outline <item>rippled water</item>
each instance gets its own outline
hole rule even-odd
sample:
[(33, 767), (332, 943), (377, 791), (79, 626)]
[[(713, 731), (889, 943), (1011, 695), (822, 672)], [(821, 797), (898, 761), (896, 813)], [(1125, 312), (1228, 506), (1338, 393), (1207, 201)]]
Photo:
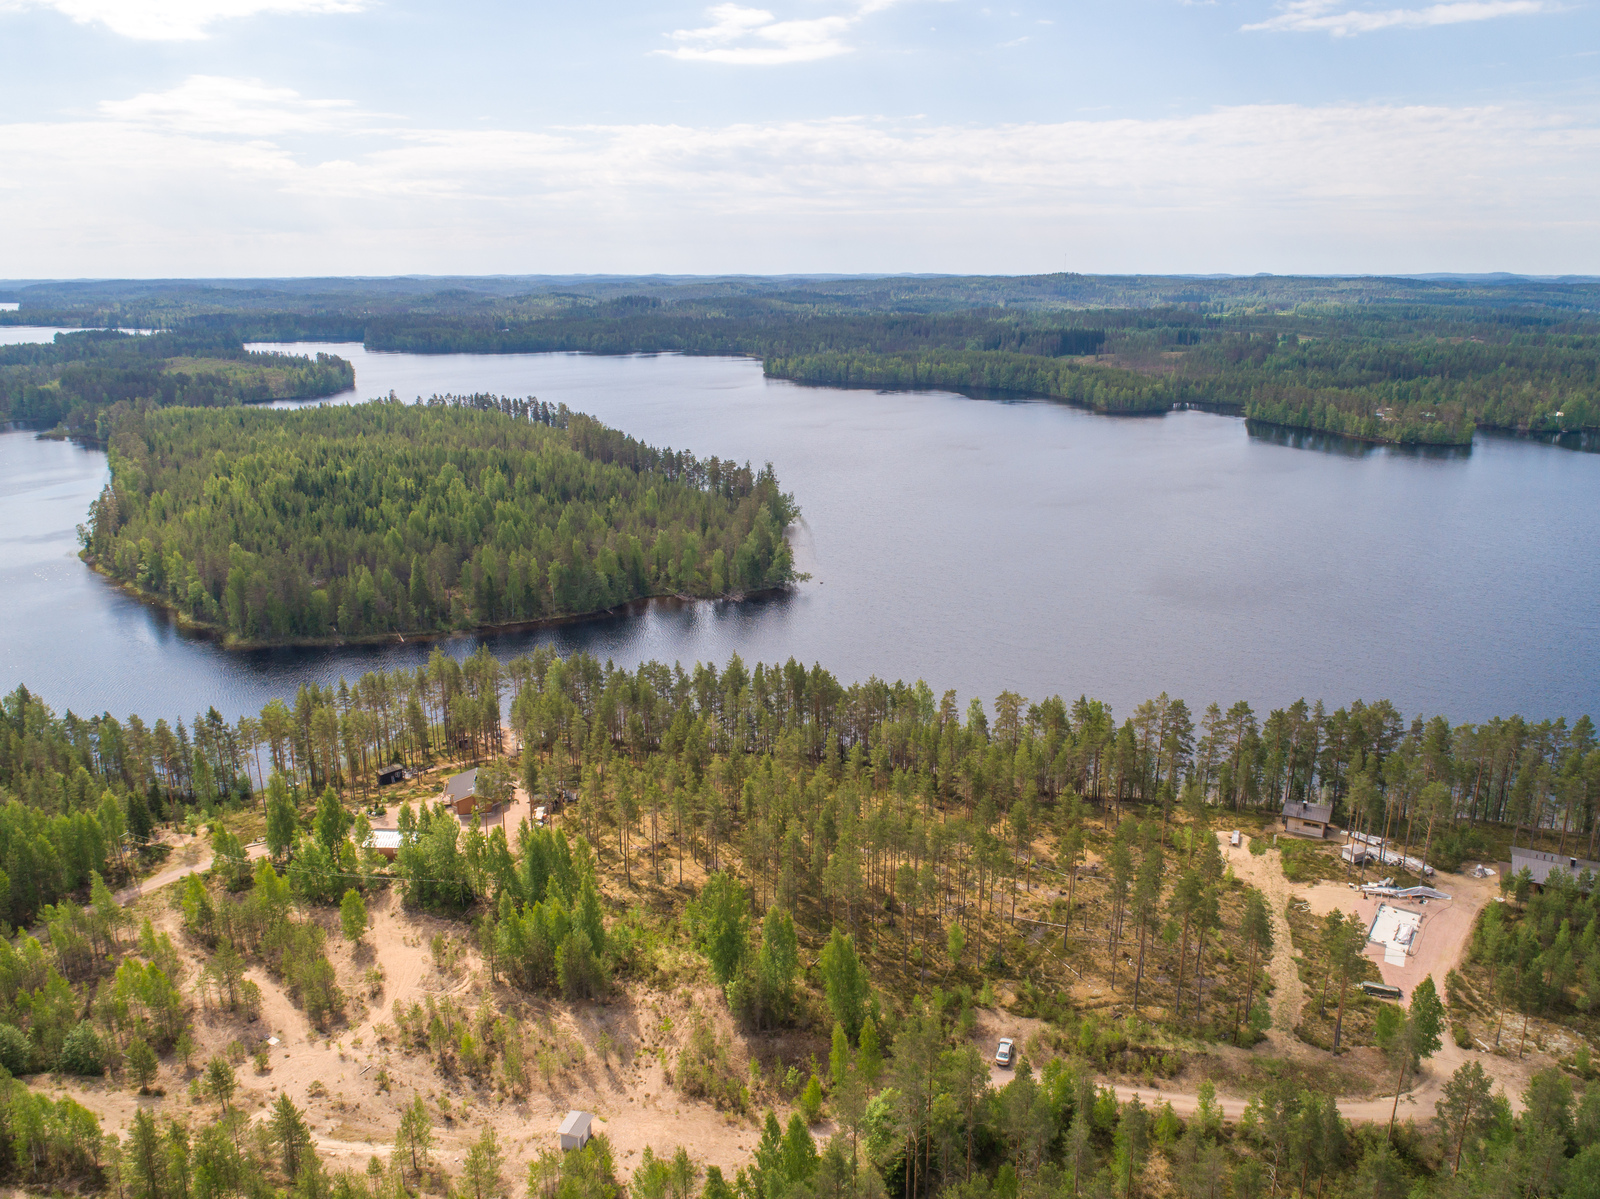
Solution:
[[(1008, 686), (1032, 697), (1086, 693), (1110, 700), (1120, 713), (1162, 689), (1199, 707), (1211, 699), (1277, 706), (1297, 698), (1391, 698), (1405, 709), (1473, 720), (1518, 710), (1530, 717), (1600, 711), (1600, 566), (1600, 457), (1510, 440), (1481, 439), (1472, 452), (1431, 455), (1248, 432), (1242, 420), (1190, 411), (1157, 418), (1105, 418), (1055, 403), (812, 388), (766, 379), (751, 359), (553, 355), (418, 356), (321, 345), (355, 362), (359, 397), (490, 391), (564, 402), (654, 443), (774, 465), (804, 511), (794, 536), (799, 565), (815, 577), (788, 596), (748, 603), (646, 604), (627, 614), (481, 640), (505, 657), (546, 642), (631, 664), (646, 658), (818, 661), (844, 678), (917, 678), (989, 699)], [(14, 432), (0, 436), (0, 686), (26, 682), (59, 708), (185, 714), (212, 704), (233, 717), (311, 677), (327, 680), (423, 659), (427, 645), (236, 653), (178, 635), (162, 616), (124, 597), (76, 561), (72, 531), (106, 478), (103, 454)], [(479, 637), (441, 642), (452, 655), (471, 652)]]

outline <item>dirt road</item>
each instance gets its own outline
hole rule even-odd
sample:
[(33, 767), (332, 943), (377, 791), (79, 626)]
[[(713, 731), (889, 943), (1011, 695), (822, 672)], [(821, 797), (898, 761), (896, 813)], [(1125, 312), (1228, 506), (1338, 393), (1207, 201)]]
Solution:
[[(118, 903), (126, 906), (145, 894), (158, 890), (191, 874), (204, 872), (210, 868), (214, 860), (214, 854), (203, 852), (194, 860), (173, 866), (116, 893)], [(253, 842), (245, 846), (247, 857), (252, 860), (267, 856), (267, 848), (264, 842)], [(190, 849), (196, 848), (199, 843), (195, 843)]]

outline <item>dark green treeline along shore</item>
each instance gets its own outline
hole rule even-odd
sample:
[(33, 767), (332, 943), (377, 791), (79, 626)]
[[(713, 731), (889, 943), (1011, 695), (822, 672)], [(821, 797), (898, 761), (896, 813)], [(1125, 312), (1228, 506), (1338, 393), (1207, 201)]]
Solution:
[(182, 406), (211, 407), (329, 396), (354, 387), (354, 370), (346, 359), (319, 353), (314, 357), (246, 351), (236, 334), (193, 329), (140, 336), (109, 330), (57, 334), (53, 343), (0, 347), (0, 423), (15, 421), (76, 437), (104, 442), (109, 434), (103, 417), (118, 404), (133, 408)]
[(799, 512), (771, 471), (649, 446), (562, 406), (476, 395), (408, 404), (393, 400), (298, 410), (172, 408), (119, 413), (110, 437), (111, 480), (81, 531), (86, 559), (100, 571), (237, 644), (307, 642), (458, 630), (592, 613), (661, 593), (716, 598), (778, 587), (796, 579), (784, 530)]
[(663, 352), (757, 355), (769, 375), (817, 385), (951, 390), (1060, 398), (1112, 414), (1159, 413), (1185, 404), (1236, 412), (1261, 423), (1325, 432), (1376, 443), (1466, 445), (1478, 428), (1540, 436), (1600, 431), (1600, 282), (1590, 279), (1199, 278), (1057, 274), (1028, 277), (800, 279), (518, 278), (242, 282), (224, 287), (199, 282), (40, 284), (17, 289), (18, 321), (149, 323), (194, 337), (363, 342), (368, 349), (418, 353)]
[[(1181, 341), (1184, 322), (1173, 322), (1171, 348), (1121, 360), (1049, 358), (1013, 352), (934, 349), (894, 354), (828, 352), (766, 359), (767, 374), (819, 385), (999, 391), (1058, 397), (1110, 414), (1156, 413), (1182, 405), (1235, 409), (1262, 423), (1327, 432), (1366, 441), (1447, 445), (1470, 445), (1476, 426), (1512, 431), (1561, 432), (1599, 427), (1600, 337), (1519, 333), (1491, 344), (1443, 337), (1425, 321), (1402, 320), (1392, 315), (1369, 318), (1356, 336), (1326, 337), (1318, 320), (1283, 321), (1284, 328)], [(1412, 335), (1398, 345), (1391, 338), (1404, 329)], [(1301, 338), (1295, 326), (1319, 331)]]

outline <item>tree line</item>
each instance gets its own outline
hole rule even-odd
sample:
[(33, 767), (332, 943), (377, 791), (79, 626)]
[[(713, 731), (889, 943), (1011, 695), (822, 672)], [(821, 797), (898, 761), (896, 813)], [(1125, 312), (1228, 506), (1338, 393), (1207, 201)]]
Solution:
[[(629, 671), (542, 651), (503, 665), (482, 650), (462, 664), (437, 651), (427, 666), (299, 692), (233, 724), (213, 712), (185, 724), (54, 715), (24, 689), (7, 697), (0, 753), (0, 857), (13, 921), (85, 885), (90, 870), (109, 877), (156, 820), (240, 801), (278, 772), (301, 794), (371, 795), (377, 768), (395, 760), (421, 765), (447, 755), (491, 760), (503, 751), (504, 723), (525, 747), (514, 769), (530, 792), (572, 795), (577, 826), (594, 845), (666, 878), (688, 860), (707, 872), (738, 861), (757, 909), (807, 893), (818, 902), (806, 918), (875, 936), (876, 917), (908, 909), (914, 916), (891, 942), (908, 961), (914, 948), (933, 954), (954, 911), (974, 952), (993, 947), (999, 905), (1029, 882), (1029, 835), (1088, 828), (1083, 813), (1099, 810), (1113, 887), (1135, 892), (1140, 856), (1158, 862), (1138, 821), (1155, 819), (1158, 844), (1174, 845), (1169, 823), (1182, 812), (1192, 825), (1216, 809), (1275, 812), (1286, 800), (1328, 801), (1339, 819), (1442, 866), (1499, 851), (1502, 838), (1575, 852), (1596, 839), (1600, 770), (1592, 723), (1509, 719), (1453, 726), (1441, 718), (1405, 722), (1390, 705), (1355, 703), (1331, 713), (1300, 701), (1258, 720), (1247, 704), (1208, 705), (1197, 722), (1183, 703), (1161, 695), (1118, 722), (1101, 702), (999, 695), (991, 710), (917, 684), (841, 683), (819, 667), (700, 665), (690, 672), (651, 663)], [(1175, 887), (1187, 869), (1223, 873), (1194, 855), (1192, 840), (1162, 886)], [(1074, 871), (1083, 838), (1062, 842), (1051, 869)], [(1106, 936), (1148, 934), (1137, 913)], [(474, 884), (456, 895), (473, 903), (486, 895)]]
[(1030, 280), (828, 281), (783, 286), (655, 285), (628, 294), (621, 285), (497, 294), (317, 296), (165, 295), (131, 311), (116, 302), (56, 313), (65, 320), (137, 312), (193, 338), (355, 340), (375, 349), (415, 352), (669, 352), (758, 355), (771, 375), (817, 384), (996, 391), (1061, 398), (1108, 412), (1157, 412), (1188, 404), (1231, 408), (1265, 423), (1393, 444), (1469, 445), (1476, 427), (1549, 435), (1600, 429), (1600, 336), (1590, 287), (1525, 282), (1494, 286), (1446, 281), (1351, 280), (1187, 281), (1050, 276)]
[(1226, 406), (1261, 422), (1395, 444), (1470, 445), (1476, 427), (1544, 434), (1600, 429), (1600, 334), (1592, 316), (1561, 308), (1508, 309), (1500, 305), (1364, 306), (1309, 305), (1287, 311), (1176, 306), (1129, 309), (979, 309), (958, 313), (835, 313), (777, 300), (670, 300), (640, 296), (535, 311), (515, 318), (419, 313), (376, 318), (365, 333), (370, 347), (418, 352), (499, 352), (574, 349), (605, 353), (652, 350), (761, 356), (768, 375), (821, 385), (1006, 392), (1059, 398), (1111, 413), (1160, 412), (1179, 405)]
[[(716, 754), (839, 769), (854, 756), (876, 780), (896, 779), (941, 798), (975, 787), (1003, 813), (1024, 797), (1051, 804), (1068, 789), (1117, 816), (1145, 804), (1163, 812), (1198, 799), (1231, 811), (1275, 811), (1288, 800), (1332, 803), (1333, 817), (1446, 867), (1489, 849), (1485, 829), (1509, 829), (1512, 840), (1593, 856), (1600, 833), (1600, 754), (1590, 718), (1530, 721), (1518, 715), (1456, 725), (1441, 717), (1405, 719), (1389, 702), (1356, 702), (1334, 710), (1300, 700), (1260, 718), (1248, 703), (1208, 704), (1198, 717), (1181, 700), (1159, 695), (1117, 721), (1108, 705), (1091, 699), (1030, 701), (1006, 691), (989, 706), (916, 683), (843, 683), (819, 666), (699, 664), (689, 671), (652, 662), (627, 671), (580, 654), (562, 661), (543, 649), (503, 664), (483, 649), (461, 663), (438, 650), (418, 669), (368, 673), (352, 684), (303, 685), (291, 704), (276, 700), (233, 723), (212, 709), (191, 722), (53, 713), (24, 687), (5, 697), (0, 739), (0, 787), (20, 831), (3, 846), (33, 845), (38, 823), (93, 815), (109, 790), (125, 824), (105, 845), (124, 837), (130, 814), (140, 827), (173, 804), (207, 810), (261, 788), (275, 769), (297, 787), (369, 794), (378, 768), (391, 762), (422, 763), (450, 753), (480, 760), (503, 750), (503, 720), (550, 759), (563, 786), (582, 784), (586, 753), (650, 754), (666, 747), (704, 774)], [(11, 870), (13, 849), (0, 847), (0, 866), (19, 879), (33, 870)], [(72, 840), (64, 827), (49, 838), (59, 851)], [(110, 867), (94, 856), (82, 860), (105, 875)], [(25, 899), (11, 920), (34, 910)]]
[(248, 643), (449, 630), (601, 611), (631, 599), (670, 593), (717, 597), (779, 586), (795, 578), (784, 530), (799, 512), (771, 471), (649, 446), (563, 407), (483, 396), (437, 397), (410, 406), (396, 400), (295, 411), (177, 409), (126, 414), (110, 440), (111, 483), (93, 506), (83, 541), (95, 567), (184, 614)]
[(354, 387), (354, 369), (347, 360), (321, 352), (313, 357), (246, 351), (241, 341), (224, 333), (191, 330), (136, 336), (109, 329), (56, 335), (54, 343), (0, 347), (0, 421), (20, 421), (103, 441), (109, 437), (108, 414), (119, 406), (135, 409), (178, 406), (215, 407), (332, 395)]

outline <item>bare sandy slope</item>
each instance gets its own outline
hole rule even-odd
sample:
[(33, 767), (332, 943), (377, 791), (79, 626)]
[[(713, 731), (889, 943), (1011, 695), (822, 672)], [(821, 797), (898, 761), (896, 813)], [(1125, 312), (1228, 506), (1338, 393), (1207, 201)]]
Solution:
[(1262, 892), (1271, 916), (1273, 932), (1273, 952), (1266, 968), (1275, 985), (1269, 1004), (1273, 1022), (1266, 1035), (1272, 1054), (1301, 1056), (1312, 1050), (1294, 1034), (1305, 1000), (1304, 988), (1295, 961), (1286, 912), (1291, 889), (1282, 872), (1279, 856), (1272, 854), (1252, 855), (1248, 848), (1250, 837), (1244, 837), (1239, 847), (1229, 845), (1229, 831), (1219, 831), (1217, 837), (1225, 860), (1236, 876)]
[[(735, 1116), (682, 1098), (665, 1080), (697, 1014), (709, 1019), (730, 1041), (735, 1068), (745, 1073), (752, 1055), (768, 1067), (776, 1054), (802, 1060), (812, 1048), (805, 1038), (745, 1038), (732, 1028), (720, 998), (711, 988), (633, 989), (609, 1003), (573, 1005), (532, 997), (491, 981), (476, 953), (464, 945), (455, 968), (437, 967), (430, 945), (437, 933), (465, 942), (464, 925), (405, 910), (392, 889), (371, 898), (371, 929), (360, 948), (343, 941), (332, 910), (313, 914), (328, 930), (328, 955), (350, 1000), (347, 1022), (326, 1037), (313, 1028), (276, 979), (257, 966), (249, 975), (262, 991), (262, 1014), (254, 1021), (197, 1006), (194, 1015), (199, 1063), (236, 1040), (250, 1049), (276, 1035), (267, 1072), (258, 1074), (248, 1059), (239, 1066), (241, 1088), (235, 1102), (261, 1120), (278, 1095), (286, 1093), (306, 1112), (321, 1152), (331, 1168), (363, 1168), (372, 1154), (388, 1157), (401, 1107), (421, 1094), (435, 1120), (435, 1159), (452, 1173), (484, 1127), (494, 1127), (508, 1156), (508, 1177), (515, 1179), (541, 1150), (555, 1147), (560, 1119), (572, 1108), (596, 1112), (615, 1149), (620, 1173), (627, 1178), (647, 1144), (661, 1154), (684, 1144), (699, 1161), (731, 1173), (749, 1161), (760, 1130), (753, 1115)], [(489, 1083), (442, 1071), (428, 1054), (401, 1052), (383, 1026), (393, 1024), (393, 1005), (448, 998), (469, 1012), (488, 1000), (544, 1044), (565, 1046), (566, 1064), (533, 1071), (531, 1091), (520, 1099), (498, 1093)], [(1171, 1103), (1180, 1115), (1194, 1111), (1196, 1081), (1228, 1056), (1323, 1058), (1291, 1033), (1304, 998), (1283, 913), (1290, 894), (1302, 893), (1313, 908), (1376, 906), (1339, 884), (1295, 889), (1283, 879), (1277, 855), (1253, 856), (1225, 845), (1222, 850), (1237, 876), (1262, 889), (1271, 907), (1277, 943), (1268, 968), (1276, 984), (1270, 1039), (1251, 1051), (1227, 1049), (1194, 1059), (1184, 1078), (1163, 1087), (1117, 1086), (1120, 1097)], [(1439, 886), (1455, 898), (1427, 907), (1418, 953), (1394, 980), (1408, 992), (1428, 972), (1439, 982), (1466, 950), (1468, 929), (1495, 883), (1441, 875)], [(163, 1096), (141, 1098), (106, 1083), (35, 1079), (39, 1090), (74, 1096), (102, 1117), (107, 1131), (122, 1132), (139, 1106), (200, 1121), (215, 1118), (215, 1105), (188, 1098), (189, 1075), (171, 1061), (162, 1067)], [(1522, 1062), (1464, 1051), (1450, 1043), (1430, 1062), (1400, 1104), (1400, 1118), (1430, 1119), (1443, 1079), (1474, 1055), (1514, 1100), (1543, 1059), (1533, 1055)], [(209, 864), (209, 846), (198, 841), (179, 847), (173, 864), (124, 899), (184, 945), (165, 885)], [(974, 1037), (990, 1060), (999, 1036), (1012, 1036), (1021, 1048), (1044, 1026), (1036, 1020), (980, 1009)], [(1349, 1119), (1387, 1121), (1393, 1097), (1340, 1102)], [(1225, 1115), (1236, 1118), (1246, 1106), (1243, 1096), (1220, 1096)], [(189, 989), (205, 963), (201, 952), (188, 947)], [(504, 814), (511, 834), (527, 800)], [(597, 1048), (604, 1032), (617, 1048), (603, 1059)], [(1013, 1072), (994, 1066), (990, 1077), (1000, 1087)], [(367, 974), (374, 966), (382, 973), (374, 992)], [(757, 1102), (776, 1101), (768, 1085)]]
[[(612, 1142), (621, 1176), (628, 1177), (646, 1145), (670, 1154), (681, 1143), (703, 1164), (717, 1164), (729, 1176), (749, 1160), (760, 1131), (754, 1117), (719, 1112), (708, 1104), (684, 1100), (664, 1079), (698, 1012), (710, 1014), (732, 1042), (737, 1067), (748, 1069), (748, 1051), (771, 1052), (772, 1044), (749, 1044), (737, 1036), (715, 994), (640, 992), (610, 1003), (570, 1005), (533, 998), (490, 981), (475, 953), (466, 950), (454, 972), (436, 970), (430, 944), (436, 932), (462, 939), (463, 925), (405, 911), (395, 892), (383, 892), (370, 901), (371, 931), (360, 949), (342, 940), (332, 911), (315, 914), (328, 927), (328, 955), (350, 1000), (347, 1023), (327, 1037), (317, 1032), (274, 977), (258, 966), (247, 975), (262, 989), (261, 1013), (255, 1021), (196, 1005), (197, 1065), (237, 1040), (250, 1050), (275, 1035), (268, 1072), (258, 1073), (248, 1058), (237, 1067), (241, 1087), (233, 1102), (260, 1120), (278, 1095), (286, 1092), (304, 1111), (327, 1166), (363, 1169), (372, 1154), (388, 1159), (401, 1107), (422, 1094), (435, 1120), (434, 1158), (451, 1172), (486, 1126), (494, 1127), (507, 1157), (507, 1176), (518, 1179), (541, 1150), (556, 1147), (558, 1124), (570, 1108), (595, 1112)], [(520, 1099), (498, 1094), (489, 1083), (442, 1072), (426, 1054), (404, 1054), (390, 1038), (380, 1043), (377, 1025), (393, 1024), (392, 1003), (438, 1001), (447, 994), (469, 1012), (487, 999), (554, 1044), (582, 1047), (582, 1060), (544, 1074), (533, 1069), (531, 1092)], [(138, 1107), (200, 1121), (216, 1117), (215, 1104), (189, 1100), (188, 1082), (195, 1072), (166, 1061), (157, 1084), (165, 1096), (141, 1097), (105, 1082), (36, 1078), (35, 1087), (55, 1096), (70, 1095), (101, 1116), (106, 1132), (123, 1132)], [(167, 895), (151, 895), (148, 891), (135, 908), (185, 945)], [(365, 975), (376, 964), (383, 972), (381, 992), (368, 1003)], [(190, 945), (188, 990), (206, 959)], [(604, 1060), (595, 1048), (604, 1029), (618, 1048)], [(200, 866), (198, 861), (172, 868), (175, 879)]]

